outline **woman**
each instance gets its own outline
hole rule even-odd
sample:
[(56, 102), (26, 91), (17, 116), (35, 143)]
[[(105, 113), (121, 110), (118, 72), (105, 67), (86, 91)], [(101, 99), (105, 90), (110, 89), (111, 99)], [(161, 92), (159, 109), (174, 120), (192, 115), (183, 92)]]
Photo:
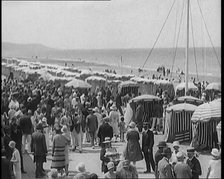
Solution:
[(206, 177), (207, 179), (212, 178), (221, 178), (221, 161), (220, 152), (217, 150), (219, 149), (213, 148), (211, 153), (212, 157), (212, 158), (209, 162), (208, 172), (207, 173), (207, 177)]
[(119, 135), (119, 126), (118, 128), (119, 120), (119, 114), (117, 110), (116, 106), (115, 104), (111, 106), (111, 110), (112, 110), (109, 115), (110, 121), (111, 121), (111, 125), (113, 128), (113, 134), (115, 138), (115, 140), (116, 142)]
[(65, 168), (65, 147), (67, 143), (67, 142), (66, 138), (61, 134), (61, 131), (58, 125), (56, 125), (55, 128), (56, 134), (53, 139), (52, 154), (52, 159), (51, 168), (56, 168), (63, 176), (63, 168)]
[(69, 160), (69, 146), (71, 142), (71, 140), (69, 132), (66, 125), (64, 125), (61, 130), (63, 136), (66, 138), (67, 142), (65, 148), (65, 170), (66, 176), (68, 176), (68, 172)]
[(22, 179), (21, 172), (21, 165), (20, 160), (21, 160), (20, 156), (19, 151), (15, 148), (16, 144), (14, 141), (10, 141), (9, 144), (9, 146), (13, 151), (12, 157), (10, 161), (13, 163), (13, 171), (15, 178), (16, 179)]
[(129, 124), (129, 128), (130, 128), (127, 132), (127, 137), (126, 135), (127, 141), (127, 145), (124, 154), (125, 159), (130, 161), (131, 163), (132, 161), (135, 166), (136, 161), (139, 161), (143, 159), (143, 155), (141, 150), (140, 143), (139, 144), (140, 137), (138, 132), (135, 128), (135, 126), (136, 126), (134, 122), (132, 122)]

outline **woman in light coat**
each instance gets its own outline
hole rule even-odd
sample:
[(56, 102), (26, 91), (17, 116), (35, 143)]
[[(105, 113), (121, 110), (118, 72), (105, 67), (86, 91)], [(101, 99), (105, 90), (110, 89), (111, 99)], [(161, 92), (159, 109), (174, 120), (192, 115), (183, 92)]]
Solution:
[(10, 161), (13, 163), (13, 171), (15, 178), (16, 179), (22, 179), (21, 170), (21, 164), (20, 160), (21, 160), (19, 151), (15, 148), (16, 144), (14, 141), (10, 141), (9, 144), (9, 146), (13, 151), (12, 157)]

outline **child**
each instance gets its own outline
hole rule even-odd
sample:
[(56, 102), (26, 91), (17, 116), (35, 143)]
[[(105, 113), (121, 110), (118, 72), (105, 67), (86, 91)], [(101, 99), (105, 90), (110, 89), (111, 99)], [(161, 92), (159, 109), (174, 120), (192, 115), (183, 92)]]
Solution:
[(121, 142), (124, 142), (124, 134), (126, 131), (124, 119), (123, 115), (121, 118), (121, 121), (118, 125), (118, 126), (120, 129), (120, 134)]

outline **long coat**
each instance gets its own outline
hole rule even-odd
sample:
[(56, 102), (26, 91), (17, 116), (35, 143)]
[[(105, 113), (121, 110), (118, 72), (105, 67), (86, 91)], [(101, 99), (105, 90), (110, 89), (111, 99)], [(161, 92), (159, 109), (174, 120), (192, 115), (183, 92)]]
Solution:
[(110, 124), (106, 122), (102, 124), (99, 128), (97, 136), (99, 137), (100, 141), (100, 146), (105, 139), (105, 137), (110, 137), (110, 140), (113, 136), (113, 129), (111, 125), (110, 127)]
[(34, 163), (36, 160), (36, 158), (41, 159), (45, 162), (46, 162), (46, 159), (47, 149), (45, 135), (42, 133), (38, 131), (32, 134), (31, 141), (31, 151), (34, 152)]
[(127, 144), (124, 154), (125, 159), (130, 160), (128, 161), (132, 161), (134, 162), (139, 161), (143, 159), (143, 155), (141, 150), (140, 143), (139, 144), (140, 137), (138, 131), (134, 129), (130, 129), (127, 133)]
[(190, 167), (192, 170), (192, 179), (197, 179), (200, 177), (198, 176), (202, 174), (201, 167), (199, 160), (194, 156), (192, 159), (192, 160), (187, 159), (187, 162), (186, 162)]

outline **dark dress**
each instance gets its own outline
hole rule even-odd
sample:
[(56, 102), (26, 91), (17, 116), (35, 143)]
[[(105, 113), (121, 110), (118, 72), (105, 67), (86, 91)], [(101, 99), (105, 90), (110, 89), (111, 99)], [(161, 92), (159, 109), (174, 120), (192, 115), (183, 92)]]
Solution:
[(125, 159), (130, 160), (128, 161), (132, 161), (134, 162), (139, 161), (143, 159), (143, 155), (141, 150), (140, 143), (139, 144), (140, 137), (138, 131), (137, 131), (134, 129), (130, 129), (127, 133), (127, 145), (124, 153)]
[(105, 137), (110, 137), (110, 140), (113, 136), (113, 130), (112, 125), (111, 127), (109, 123), (103, 123), (99, 128), (97, 136), (98, 136), (100, 140), (100, 144), (99, 145), (101, 146), (103, 141), (105, 140)]
[(11, 179), (12, 177), (11, 176), (10, 161), (8, 159), (4, 158), (2, 158), (1, 161), (1, 178), (4, 179)]

